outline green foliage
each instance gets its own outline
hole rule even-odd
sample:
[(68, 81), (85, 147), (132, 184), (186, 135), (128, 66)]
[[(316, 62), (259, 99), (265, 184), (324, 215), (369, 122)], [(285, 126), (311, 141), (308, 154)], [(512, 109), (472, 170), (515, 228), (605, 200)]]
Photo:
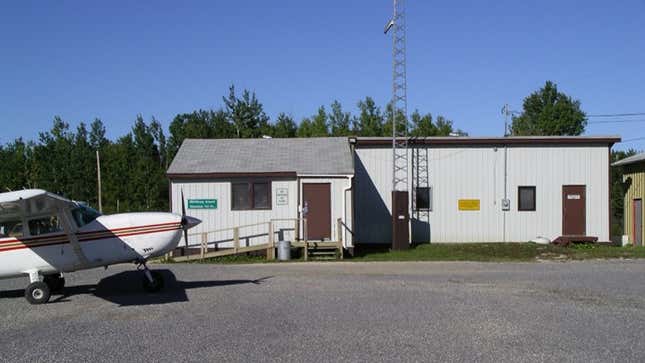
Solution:
[(360, 111), (358, 118), (354, 120), (354, 131), (357, 136), (383, 136), (384, 118), (379, 107), (375, 103), (371, 97), (366, 97), (365, 99), (358, 102), (358, 107)]
[(324, 106), (320, 106), (318, 110), (317, 114), (313, 117), (311, 122), (310, 137), (324, 137), (329, 136), (327, 115)]
[[(81, 121), (75, 129), (70, 129), (69, 123), (58, 116), (54, 118), (51, 129), (40, 133), (37, 142), (26, 142), (19, 138), (0, 147), (0, 191), (16, 190), (24, 188), (42, 188), (98, 207), (97, 151), (100, 155), (102, 183), (102, 204), (104, 213), (168, 209), (168, 183), (165, 173), (185, 138), (256, 138), (266, 135), (282, 138), (298, 137), (347, 136), (353, 135), (370, 136), (391, 136), (391, 108), (388, 120), (370, 96), (358, 102), (359, 116), (344, 111), (339, 101), (332, 102), (329, 112), (321, 105), (314, 116), (303, 119), (298, 126), (292, 117), (282, 113), (271, 123), (256, 95), (245, 89), (239, 97), (232, 85), (221, 109), (200, 110), (177, 114), (170, 123), (167, 135), (161, 124), (153, 117), (147, 123), (141, 115), (137, 116), (129, 133), (112, 141), (106, 137), (106, 127), (100, 119), (95, 119), (88, 125)], [(411, 134), (421, 136), (448, 135), (452, 130), (452, 122), (439, 116), (434, 124), (430, 114), (423, 116), (416, 112), (412, 116)], [(405, 116), (400, 114), (396, 118), (401, 128), (404, 124)]]
[(169, 127), (170, 135), (168, 139), (167, 152), (169, 162), (174, 157), (184, 139), (189, 138), (231, 138), (236, 136), (235, 127), (229, 121), (229, 115), (222, 109), (215, 111), (211, 110), (207, 111), (203, 110), (199, 110), (184, 114), (179, 114), (174, 118)]
[(33, 187), (33, 179), (32, 175), (33, 163), (33, 143), (26, 144), (20, 137), (13, 142), (9, 143), (5, 146), (0, 146), (0, 165), (3, 165), (0, 169), (0, 182), (1, 192), (12, 190), (20, 189), (24, 187)]
[[(385, 115), (387, 116), (385, 122), (383, 126), (383, 136), (387, 136), (391, 137), (393, 135), (392, 124), (394, 112), (390, 102), (386, 107)], [(402, 134), (406, 127), (410, 130), (406, 117), (400, 111), (396, 113), (396, 117), (397, 133)]]
[(293, 118), (283, 113), (280, 113), (277, 118), (275, 125), (273, 127), (273, 131), (271, 136), (279, 138), (288, 138), (295, 137), (297, 132), (298, 128), (293, 119)]
[(232, 84), (229, 89), (229, 97), (222, 97), (225, 105), (225, 111), (228, 118), (234, 127), (235, 131), (235, 135), (239, 138), (255, 138), (270, 134), (269, 117), (264, 113), (262, 104), (257, 100), (256, 95), (248, 90), (244, 90), (241, 98), (236, 96), (234, 87)]
[(306, 118), (304, 118), (301, 122), (298, 128), (297, 133), (297, 137), (304, 138), (313, 136), (312, 135), (312, 123), (310, 119)]
[(541, 135), (579, 135), (583, 133), (587, 123), (585, 113), (581, 110), (580, 101), (574, 100), (562, 92), (558, 92), (557, 85), (551, 81), (547, 81), (544, 87), (524, 99), (523, 107), (523, 111), (518, 117), (513, 117), (512, 126), (512, 134), (524, 136)]
[(411, 126), (410, 135), (418, 137), (429, 136), (449, 136), (450, 134), (455, 132), (461, 135), (466, 135), (462, 130), (453, 130), (453, 122), (440, 115), (437, 117), (436, 122), (433, 122), (433, 118), (431, 114), (421, 115), (417, 109), (411, 114)]
[(329, 122), (332, 136), (347, 136), (351, 135), (350, 122), (351, 124), (351, 113), (343, 111), (340, 102), (334, 101), (331, 106), (331, 112), (329, 115)]

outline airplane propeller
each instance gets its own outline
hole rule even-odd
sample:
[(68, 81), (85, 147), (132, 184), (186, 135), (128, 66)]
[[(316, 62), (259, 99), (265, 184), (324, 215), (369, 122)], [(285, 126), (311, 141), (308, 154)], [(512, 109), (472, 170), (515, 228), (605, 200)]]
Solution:
[(184, 256), (187, 252), (188, 246), (188, 231), (187, 224), (188, 226), (188, 221), (186, 217), (186, 212), (184, 196), (183, 189), (181, 191), (182, 213), (181, 225), (184, 233), (184, 237), (185, 247)]

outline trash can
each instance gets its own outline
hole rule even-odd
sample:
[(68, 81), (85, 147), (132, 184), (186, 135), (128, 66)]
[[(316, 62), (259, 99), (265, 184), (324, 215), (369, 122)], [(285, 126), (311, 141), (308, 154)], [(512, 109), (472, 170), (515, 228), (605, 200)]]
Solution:
[(282, 261), (286, 261), (290, 260), (291, 256), (291, 248), (290, 241), (284, 241), (282, 240), (278, 242), (278, 260)]

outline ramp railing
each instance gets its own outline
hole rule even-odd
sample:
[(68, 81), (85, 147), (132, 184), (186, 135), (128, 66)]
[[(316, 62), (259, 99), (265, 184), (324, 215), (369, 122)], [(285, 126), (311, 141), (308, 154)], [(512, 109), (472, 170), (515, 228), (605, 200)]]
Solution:
[(208, 258), (234, 255), (265, 250), (267, 260), (275, 260), (276, 238), (287, 240), (290, 233), (292, 247), (303, 248), (303, 256), (305, 261), (309, 261), (309, 251), (320, 249), (337, 249), (337, 257), (343, 259), (343, 228), (351, 232), (341, 219), (337, 219), (337, 240), (328, 242), (322, 241), (309, 241), (307, 235), (307, 218), (279, 218), (265, 222), (249, 224), (203, 232), (189, 233), (189, 242), (188, 247), (181, 247), (182, 253), (178, 256), (172, 252), (169, 257), (176, 261), (202, 260)]

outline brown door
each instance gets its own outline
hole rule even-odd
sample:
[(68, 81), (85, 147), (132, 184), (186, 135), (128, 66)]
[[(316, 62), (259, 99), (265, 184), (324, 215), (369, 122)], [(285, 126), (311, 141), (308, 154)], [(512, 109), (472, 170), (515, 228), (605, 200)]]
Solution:
[(563, 207), (563, 235), (579, 235), (581, 236), (586, 234), (586, 185), (570, 185), (568, 186), (563, 186), (562, 203)]
[(304, 215), (307, 220), (307, 238), (311, 240), (318, 240), (331, 239), (331, 204), (330, 183), (305, 183), (303, 186), (303, 207)]
[(392, 222), (393, 231), (392, 250), (405, 250), (409, 248), (409, 195), (407, 191), (393, 191), (392, 194), (393, 205)]

